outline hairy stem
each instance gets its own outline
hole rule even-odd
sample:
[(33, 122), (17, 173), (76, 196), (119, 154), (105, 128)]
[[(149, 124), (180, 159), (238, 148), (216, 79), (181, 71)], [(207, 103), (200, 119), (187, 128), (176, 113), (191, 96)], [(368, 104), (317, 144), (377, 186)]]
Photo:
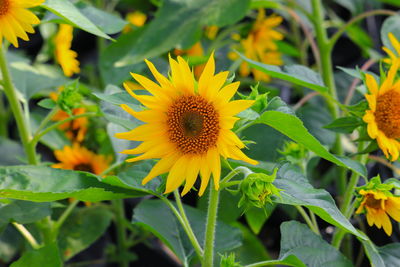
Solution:
[(2, 74), (3, 80), (3, 84), (4, 92), (7, 98), (16, 122), (21, 140), (29, 163), (36, 165), (38, 162), (35, 151), (29, 144), (31, 138), (28, 125), (28, 122), (24, 116), (22, 108), (17, 96), (16, 90), (13, 85), (10, 73), (8, 69), (7, 64), (6, 57), (4, 52), (2, 46), (0, 46), (0, 67)]
[(203, 267), (213, 267), (214, 249), (214, 245), (215, 233), (217, 221), (217, 217), (219, 198), (219, 191), (212, 186), (210, 186), (210, 190), (208, 210), (206, 226), (204, 248)]
[(19, 224), (15, 222), (13, 222), (14, 227), (18, 230), (25, 239), (32, 247), (32, 248), (36, 249), (40, 248), (40, 246), (37, 242), (36, 240), (28, 230), (21, 224)]

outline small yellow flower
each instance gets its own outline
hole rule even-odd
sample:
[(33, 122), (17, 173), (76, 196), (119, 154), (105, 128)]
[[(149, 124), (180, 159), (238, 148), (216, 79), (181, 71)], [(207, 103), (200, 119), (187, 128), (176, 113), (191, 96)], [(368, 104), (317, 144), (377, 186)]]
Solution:
[[(177, 55), (197, 56), (201, 57), (202, 56), (204, 55), (204, 52), (201, 42), (197, 42), (190, 48), (186, 50), (176, 49), (174, 50), (174, 54)], [(201, 64), (194, 67), (194, 72), (195, 78), (197, 78), (198, 79), (203, 71), (205, 66), (205, 64)]]
[(379, 87), (373, 76), (369, 74), (366, 74), (366, 85), (370, 93), (365, 95), (369, 105), (369, 109), (364, 116), (363, 119), (367, 124), (367, 130), (370, 137), (377, 140), (379, 146), (387, 158), (393, 161), (397, 160), (399, 156), (400, 144), (398, 140), (400, 136), (400, 81), (395, 81), (395, 77), (398, 70), (399, 69), (400, 59), (394, 59), (385, 80), (384, 80)]
[(374, 224), (380, 229), (382, 226), (386, 234), (390, 236), (392, 233), (392, 225), (390, 220), (389, 215), (396, 221), (400, 222), (400, 197), (395, 196), (391, 196), (391, 194), (386, 194), (382, 191), (378, 190), (366, 190), (362, 189), (358, 192), (361, 196), (360, 202), (361, 201), (360, 205), (356, 211), (356, 214), (365, 213), (369, 226), (373, 226)]
[(242, 142), (231, 130), (238, 119), (235, 115), (251, 106), (255, 101), (243, 100), (230, 101), (240, 85), (238, 81), (224, 86), (229, 72), (222, 72), (215, 75), (215, 64), (213, 55), (211, 55), (197, 83), (192, 72), (185, 60), (178, 56), (177, 61), (170, 57), (171, 74), (169, 79), (160, 74), (151, 62), (146, 60), (147, 65), (159, 84), (155, 83), (146, 77), (132, 73), (133, 78), (153, 95), (137, 95), (125, 84), (125, 88), (131, 96), (141, 102), (147, 108), (142, 111), (135, 111), (127, 105), (121, 105), (122, 108), (136, 118), (146, 123), (128, 132), (115, 134), (117, 138), (138, 141), (143, 141), (138, 147), (121, 152), (127, 154), (142, 154), (126, 161), (131, 162), (147, 159), (160, 159), (141, 183), (145, 184), (160, 174), (169, 172), (166, 183), (165, 193), (171, 192), (185, 182), (182, 195), (186, 194), (193, 186), (200, 173), (201, 181), (199, 195), (203, 194), (212, 174), (215, 187), (218, 191), (221, 171), (221, 162), (220, 157), (242, 160), (251, 164), (257, 164), (258, 162), (247, 157), (241, 150), (244, 146)]
[[(138, 27), (142, 27), (145, 23), (147, 19), (147, 16), (143, 13), (139, 11), (134, 11), (136, 12), (131, 12), (127, 14), (126, 19), (130, 24), (135, 26)], [(122, 32), (125, 33), (130, 32), (132, 29), (130, 25), (126, 25), (123, 29)]]
[[(239, 50), (243, 51), (244, 55), (248, 58), (265, 64), (276, 65), (282, 65), (281, 53), (278, 50), (276, 41), (282, 40), (284, 36), (274, 29), (282, 23), (283, 18), (277, 15), (273, 15), (266, 17), (264, 9), (260, 9), (256, 20), (247, 37), (241, 40)], [(242, 76), (248, 76), (251, 72), (253, 75), (255, 80), (268, 82), (270, 78), (268, 75), (258, 70), (251, 68), (250, 67), (247, 62), (242, 62), (239, 69), (239, 74)], [(235, 60), (238, 56), (230, 54), (229, 58)], [(233, 38), (238, 39), (237, 34)]]
[[(67, 138), (74, 142), (83, 142), (84, 138), (87, 131), (88, 122), (88, 118), (82, 117), (70, 121), (60, 125), (58, 128), (66, 134)], [(68, 113), (60, 109), (51, 119), (53, 121), (61, 121), (66, 119), (70, 117)], [(72, 114), (74, 116), (86, 113), (86, 108), (82, 107), (72, 109)], [(54, 92), (50, 93), (50, 98), (56, 102), (58, 98), (58, 94)]]
[(71, 50), (71, 46), (73, 37), (73, 26), (66, 24), (60, 24), (59, 30), (55, 38), (55, 56), (57, 61), (61, 66), (63, 70), (65, 76), (70, 77), (75, 73), (79, 73), (80, 71), (79, 65), (79, 61), (76, 59), (78, 55), (75, 51)]
[(61, 162), (52, 165), (53, 168), (56, 168), (72, 170), (85, 171), (93, 173), (97, 175), (101, 174), (105, 170), (109, 167), (111, 161), (111, 157), (107, 157), (103, 155), (99, 155), (83, 147), (76, 143), (71, 146), (65, 146), (62, 150), (58, 150), (54, 151), (56, 159)]
[(212, 25), (211, 26), (207, 26), (205, 29), (205, 34), (208, 39), (213, 40), (214, 40), (218, 32), (219, 28), (218, 26)]
[(2, 40), (3, 36), (11, 43), (18, 48), (18, 37), (26, 41), (30, 40), (26, 33), (35, 33), (32, 25), (41, 23), (37, 16), (26, 8), (31, 8), (42, 4), (45, 0), (0, 0), (0, 45), (2, 45)]

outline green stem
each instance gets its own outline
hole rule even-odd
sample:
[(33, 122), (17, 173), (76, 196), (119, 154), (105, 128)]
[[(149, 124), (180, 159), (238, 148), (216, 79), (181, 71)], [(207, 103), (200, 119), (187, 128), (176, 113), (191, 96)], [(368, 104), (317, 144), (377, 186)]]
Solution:
[(240, 166), (236, 168), (229, 173), (221, 180), (220, 185), (228, 182), (235, 176), (240, 173), (243, 173), (246, 178), (249, 174), (253, 173), (249, 168), (242, 166)]
[(64, 211), (55, 223), (54, 222), (53, 229), (55, 233), (55, 238), (58, 234), (58, 232), (61, 227), (65, 221), (72, 212), (73, 210), (77, 205), (80, 201), (78, 200), (74, 200), (74, 201), (69, 204), (69, 205)]
[[(184, 229), (184, 230), (188, 237), (192, 245), (195, 249), (196, 253), (200, 260), (203, 256), (203, 252), (197, 240), (194, 235), (193, 230), (187, 225), (186, 224), (181, 215), (174, 205), (166, 198), (160, 195), (154, 195), (156, 196), (162, 200), (171, 210), (174, 214)], [(196, 249), (196, 248), (200, 248), (201, 249)]]
[(32, 247), (33, 249), (37, 249), (41, 247), (40, 246), (37, 242), (36, 240), (28, 230), (21, 224), (19, 224), (15, 222), (12, 223), (14, 226), (21, 234)]
[[(324, 27), (324, 17), (322, 5), (321, 0), (312, 0), (313, 14), (314, 20), (313, 20), (316, 33), (316, 37), (320, 53), (321, 67), (322, 77), (325, 84), (328, 87), (330, 96), (336, 100), (338, 99), (334, 80), (332, 60), (331, 58), (332, 48), (329, 44), (329, 40), (327, 36), (326, 30)], [(339, 174), (338, 185), (339, 193), (344, 193), (346, 186), (346, 170), (343, 168), (339, 168)], [(328, 108), (330, 112), (333, 119), (338, 118), (339, 113), (338, 106), (336, 106), (334, 101), (329, 98), (325, 98), (327, 102)], [(343, 155), (343, 148), (341, 144), (340, 135), (336, 133), (336, 138), (333, 150), (337, 155)]]
[(7, 98), (18, 128), (19, 134), (27, 156), (29, 163), (36, 165), (38, 162), (35, 151), (29, 144), (30, 139), (31, 139), (28, 126), (28, 123), (24, 117), (22, 108), (17, 96), (16, 91), (13, 85), (10, 73), (7, 66), (6, 57), (3, 51), (2, 45), (0, 48), (0, 68), (2, 73), (4, 85), (3, 84), (5, 94)]
[(251, 264), (243, 266), (246, 267), (256, 267), (269, 266), (273, 265), (274, 266), (292, 266), (296, 267), (299, 265), (288, 263), (282, 263), (281, 261), (277, 260), (267, 260), (269, 261), (264, 261), (258, 262)]
[(35, 132), (34, 135), (35, 136), (40, 133), (40, 132), (54, 116), (58, 111), (59, 109), (60, 108), (56, 107), (52, 109), (41, 122)]
[[(350, 218), (352, 214), (354, 209), (354, 205), (351, 205), (351, 203), (353, 196), (354, 191), (356, 186), (357, 186), (360, 176), (354, 172), (353, 172), (348, 183), (341, 206), (340, 211), (348, 218)], [(333, 247), (339, 248), (345, 234), (345, 231), (341, 229), (337, 229), (333, 236), (332, 243)], [(357, 155), (357, 160), (359, 160), (361, 164), (365, 164), (367, 159), (368, 159), (368, 154)], [(357, 151), (363, 151), (364, 147), (364, 143), (363, 142), (359, 142)]]
[(219, 200), (219, 190), (215, 190), (214, 186), (210, 186), (210, 190), (208, 210), (206, 226), (205, 235), (204, 252), (203, 263), (202, 267), (213, 267), (214, 249), (215, 230), (216, 230), (218, 206)]
[(125, 212), (124, 211), (124, 204), (122, 199), (117, 199), (112, 201), (115, 211), (115, 221), (117, 233), (117, 244), (120, 263), (120, 267), (128, 267), (129, 265), (129, 261), (126, 256), (127, 245), (126, 234), (126, 229), (124, 225)]
[(57, 128), (61, 125), (67, 122), (83, 117), (92, 117), (99, 116), (99, 114), (97, 113), (83, 113), (85, 114), (81, 114), (74, 116), (69, 117), (61, 121), (59, 121), (53, 124), (46, 128), (42, 131), (41, 132), (37, 132), (30, 142), (31, 146), (36, 147), (36, 145), (44, 135), (45, 135), (49, 132)]
[(8, 117), (7, 112), (4, 105), (3, 99), (3, 95), (0, 91), (0, 136), (6, 137), (7, 139), (8, 135)]
[(178, 190), (175, 190), (174, 193), (175, 200), (179, 210), (180, 216), (181, 214), (182, 219), (186, 226), (189, 231), (188, 230), (188, 235), (190, 235), (190, 239), (194, 240), (193, 244), (197, 254), (199, 255), (203, 255), (203, 251), (195, 235), (194, 234), (190, 225), (190, 223), (187, 217), (181, 200)]
[(365, 12), (354, 17), (341, 27), (338, 30), (331, 38), (329, 42), (329, 46), (331, 50), (332, 49), (340, 37), (347, 29), (349, 27), (353, 24), (365, 18), (370, 16), (381, 15), (397, 15), (398, 13), (394, 11), (390, 10), (378, 9), (380, 10), (373, 10), (366, 12)]
[(315, 226), (310, 218), (304, 209), (300, 206), (296, 205), (296, 208), (302, 216), (305, 221), (312, 231), (318, 235), (320, 235), (319, 229)]

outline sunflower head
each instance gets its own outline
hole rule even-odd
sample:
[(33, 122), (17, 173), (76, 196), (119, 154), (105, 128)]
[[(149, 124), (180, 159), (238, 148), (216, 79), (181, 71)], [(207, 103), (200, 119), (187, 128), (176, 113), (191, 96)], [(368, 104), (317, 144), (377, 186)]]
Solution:
[(225, 85), (228, 72), (215, 73), (215, 65), (213, 55), (211, 55), (198, 81), (195, 80), (194, 75), (188, 64), (183, 58), (169, 59), (171, 68), (170, 78), (167, 78), (158, 72), (152, 63), (146, 60), (147, 64), (158, 84), (139, 74), (132, 74), (133, 78), (152, 95), (138, 95), (130, 88), (128, 84), (124, 84), (125, 88), (131, 96), (143, 104), (145, 109), (137, 112), (127, 105), (121, 105), (122, 108), (136, 118), (146, 123), (126, 133), (118, 133), (115, 137), (129, 140), (142, 141), (140, 145), (133, 149), (123, 151), (122, 153), (138, 155), (126, 161), (133, 162), (146, 159), (160, 159), (142, 182), (146, 183), (158, 175), (169, 172), (167, 179), (165, 193), (169, 193), (185, 183), (182, 194), (186, 194), (193, 186), (199, 174), (201, 178), (199, 195), (203, 194), (212, 175), (215, 188), (218, 189), (221, 170), (220, 157), (242, 160), (251, 164), (258, 164), (247, 156), (240, 150), (245, 147), (242, 142), (231, 130), (238, 119), (234, 115), (251, 106), (254, 101), (246, 100), (230, 101), (238, 89), (239, 83), (237, 82)]
[(99, 155), (83, 147), (76, 143), (71, 146), (66, 146), (61, 150), (56, 150), (54, 153), (59, 163), (53, 164), (52, 167), (56, 168), (89, 172), (98, 175), (108, 168), (111, 162), (112, 158), (103, 155)]
[(41, 23), (37, 16), (27, 9), (43, 4), (44, 0), (33, 0), (29, 1), (13, 0), (0, 0), (0, 45), (2, 45), (2, 40), (3, 36), (11, 43), (18, 48), (18, 42), (17, 38), (20, 38), (26, 41), (30, 40), (26, 33), (35, 33), (32, 25)]
[(369, 108), (363, 118), (363, 119), (367, 124), (367, 130), (369, 135), (372, 139), (376, 139), (379, 146), (384, 153), (386, 157), (393, 161), (397, 160), (399, 156), (400, 144), (399, 140), (400, 136), (400, 81), (395, 78), (399, 68), (400, 62), (400, 58), (396, 57), (391, 58), (391, 65), (388, 73), (379, 86), (373, 75), (366, 74), (365, 79), (366, 86), (370, 93), (365, 95), (369, 105)]
[(376, 225), (379, 229), (382, 227), (387, 235), (391, 235), (392, 231), (392, 225), (389, 216), (395, 220), (400, 222), (400, 197), (393, 195), (390, 191), (393, 187), (393, 185), (387, 184), (382, 184), (379, 176), (372, 178), (370, 182), (366, 185), (358, 188), (357, 195), (357, 207), (356, 214), (365, 213), (369, 226)]
[(80, 62), (76, 59), (78, 55), (75, 51), (71, 50), (72, 41), (73, 37), (73, 26), (66, 24), (60, 24), (59, 30), (54, 40), (55, 44), (55, 56), (56, 60), (61, 66), (65, 76), (70, 77), (75, 73), (80, 73), (79, 63)]

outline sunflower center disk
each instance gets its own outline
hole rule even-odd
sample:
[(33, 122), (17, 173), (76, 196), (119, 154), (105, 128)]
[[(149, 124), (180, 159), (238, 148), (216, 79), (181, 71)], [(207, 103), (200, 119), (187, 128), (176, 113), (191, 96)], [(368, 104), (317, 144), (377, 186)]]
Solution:
[(370, 194), (368, 196), (367, 194), (366, 206), (367, 206), (374, 209), (380, 209), (381, 207), (381, 201), (384, 201), (381, 199), (375, 199), (374, 195)]
[(168, 110), (167, 119), (169, 138), (171, 142), (175, 143), (180, 151), (185, 154), (202, 154), (207, 152), (209, 148), (215, 145), (217, 141), (219, 132), (219, 125), (218, 114), (213, 105), (207, 102), (202, 96), (193, 95), (191, 96), (182, 96), (175, 101)]
[(387, 137), (396, 139), (400, 137), (400, 93), (396, 91), (392, 90), (382, 95), (377, 98), (377, 104), (375, 114), (377, 123), (379, 130), (383, 131)]
[(83, 164), (79, 164), (74, 167), (74, 170), (80, 171), (84, 171), (93, 173), (93, 169), (91, 165), (89, 164), (81, 163)]
[(7, 13), (9, 9), (9, 0), (0, 0), (0, 16), (1, 16)]

